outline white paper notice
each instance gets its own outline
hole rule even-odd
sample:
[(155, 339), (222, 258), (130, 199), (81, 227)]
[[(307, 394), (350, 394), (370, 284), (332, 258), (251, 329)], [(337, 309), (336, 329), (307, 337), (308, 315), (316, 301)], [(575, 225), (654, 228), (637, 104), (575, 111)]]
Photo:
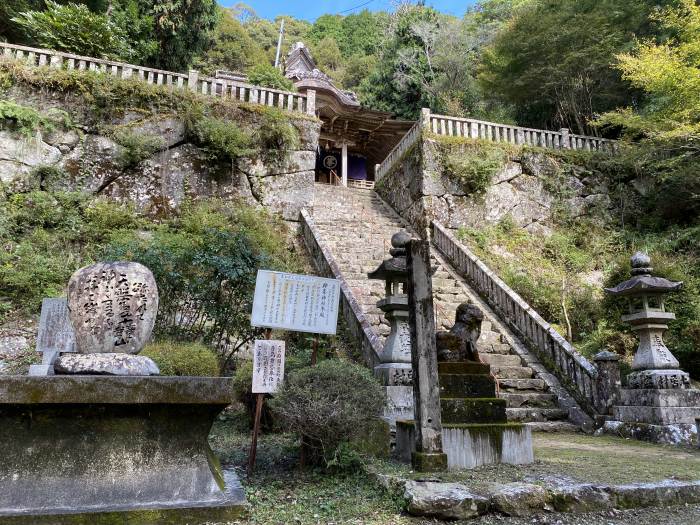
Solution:
[(340, 291), (340, 281), (332, 279), (263, 270), (258, 270), (251, 321), (252, 326), (281, 329), (311, 333), (336, 334)]
[(254, 346), (253, 374), (252, 385), (252, 393), (275, 393), (283, 381), (284, 375), (285, 353), (285, 342), (278, 340), (256, 340)]

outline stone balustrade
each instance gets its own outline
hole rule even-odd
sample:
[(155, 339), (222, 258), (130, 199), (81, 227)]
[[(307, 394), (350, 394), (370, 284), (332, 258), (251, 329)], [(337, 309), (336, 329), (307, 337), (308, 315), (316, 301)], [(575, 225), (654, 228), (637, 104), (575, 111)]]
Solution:
[(339, 279), (341, 289), (340, 312), (345, 320), (347, 328), (356, 341), (360, 343), (361, 351), (367, 365), (372, 369), (381, 363), (379, 356), (384, 346), (374, 331), (360, 304), (356, 300), (348, 283), (343, 276), (339, 266), (328, 248), (323, 242), (320, 234), (309, 213), (304, 208), (301, 212), (300, 227), (305, 244), (316, 266), (324, 276)]
[(567, 149), (593, 151), (600, 151), (612, 153), (617, 152), (617, 142), (612, 140), (589, 136), (571, 134), (568, 129), (564, 128), (559, 131), (551, 131), (489, 122), (466, 118), (429, 114), (424, 114), (424, 121), (428, 130), (436, 135), (472, 138), (516, 145), (527, 145), (553, 149)]
[(231, 80), (201, 76), (197, 71), (191, 70), (187, 74), (150, 68), (121, 62), (87, 57), (51, 50), (35, 48), (0, 42), (0, 57), (21, 61), (31, 66), (45, 66), (70, 70), (93, 71), (111, 75), (124, 79), (136, 79), (150, 84), (167, 86), (173, 89), (186, 89), (205, 95), (231, 98), (243, 102), (277, 107), (286, 110), (315, 116), (315, 90), (308, 90), (305, 94), (274, 89)]
[(597, 368), (587, 360), (518, 295), (465, 246), (456, 239), (452, 233), (437, 222), (432, 221), (432, 241), (434, 245), (489, 304), (504, 321), (533, 349), (546, 367), (557, 377), (586, 412), (594, 417), (598, 412), (597, 407), (601, 404), (597, 392)]
[(406, 151), (407, 151), (420, 139), (422, 126), (420, 121), (415, 123), (390, 152), (382, 163), (375, 166), (375, 183), (381, 180), (382, 177), (388, 173), (393, 166), (401, 159)]

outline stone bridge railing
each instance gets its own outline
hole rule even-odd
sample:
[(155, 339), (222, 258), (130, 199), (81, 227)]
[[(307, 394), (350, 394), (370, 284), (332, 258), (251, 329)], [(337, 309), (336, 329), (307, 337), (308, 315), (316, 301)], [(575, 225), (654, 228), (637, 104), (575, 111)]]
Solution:
[(310, 214), (305, 209), (301, 211), (301, 229), (303, 238), (309, 253), (314, 261), (317, 269), (325, 276), (338, 279), (341, 287), (340, 310), (349, 331), (356, 341), (360, 342), (362, 354), (366, 363), (371, 369), (380, 364), (379, 355), (383, 346), (371, 326), (360, 305), (355, 298), (348, 283), (343, 276), (338, 265), (330, 251), (324, 244)]
[(309, 90), (304, 94), (273, 89), (230, 80), (201, 76), (197, 71), (191, 70), (188, 74), (150, 68), (114, 61), (87, 57), (56, 51), (23, 46), (0, 42), (0, 57), (19, 60), (32, 66), (44, 66), (74, 70), (84, 70), (100, 72), (124, 79), (136, 79), (150, 84), (167, 86), (173, 89), (186, 89), (206, 95), (231, 98), (244, 102), (277, 107), (281, 109), (315, 115), (315, 90)]
[(516, 332), (529, 347), (533, 349), (545, 366), (557, 377), (579, 404), (589, 415), (594, 416), (598, 413), (596, 407), (600, 406), (597, 391), (598, 372), (595, 366), (587, 360), (579, 353), (513, 290), (506, 284), (466, 247), (457, 240), (452, 233), (437, 222), (432, 221), (432, 243), (448, 260), (451, 264), (488, 303), (507, 325)]
[(565, 128), (558, 131), (535, 129), (464, 118), (430, 114), (429, 110), (424, 110), (423, 117), (424, 126), (433, 133), (442, 136), (464, 137), (520, 145), (528, 145), (554, 149), (567, 149), (593, 151), (615, 152), (617, 148), (617, 141), (595, 137), (572, 134)]

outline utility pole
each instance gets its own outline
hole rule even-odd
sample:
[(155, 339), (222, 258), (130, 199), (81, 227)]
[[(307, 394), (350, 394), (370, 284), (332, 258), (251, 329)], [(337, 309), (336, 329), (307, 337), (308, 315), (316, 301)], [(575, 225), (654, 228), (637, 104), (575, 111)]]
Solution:
[(285, 23), (284, 17), (281, 21), (281, 23), (277, 46), (275, 62), (275, 68), (278, 68), (280, 64), (280, 56), (284, 30), (284, 21)]

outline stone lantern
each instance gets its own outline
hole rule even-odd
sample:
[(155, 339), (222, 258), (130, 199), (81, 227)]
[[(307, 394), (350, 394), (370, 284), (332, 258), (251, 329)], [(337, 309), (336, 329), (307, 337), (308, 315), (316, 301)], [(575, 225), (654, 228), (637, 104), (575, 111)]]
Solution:
[(665, 294), (679, 289), (683, 283), (652, 276), (649, 256), (637, 252), (632, 258), (632, 278), (606, 290), (610, 294), (627, 298), (629, 303), (629, 312), (621, 318), (630, 324), (639, 337), (639, 345), (632, 363), (632, 372), (627, 377), (627, 387), (620, 390), (612, 399), (611, 419), (605, 421), (602, 431), (617, 435), (668, 444), (692, 444), (696, 438), (695, 418), (700, 416), (700, 391), (691, 389), (689, 375), (678, 368), (680, 364), (663, 342), (663, 334), (667, 328), (667, 322), (675, 319), (675, 314), (665, 311), (664, 302)]
[(379, 357), (382, 364), (375, 368), (375, 374), (381, 377), (388, 384), (411, 385), (411, 356), (410, 329), (408, 323), (408, 300), (405, 288), (407, 280), (406, 257), (406, 244), (411, 240), (411, 236), (402, 230), (392, 236), (390, 253), (392, 257), (383, 261), (375, 271), (368, 273), (368, 279), (385, 280), (385, 297), (376, 303), (383, 312), (390, 325), (390, 332), (386, 339), (383, 349)]
[(682, 286), (682, 282), (673, 282), (661, 277), (651, 276), (650, 258), (645, 253), (637, 252), (631, 258), (632, 278), (604, 291), (612, 295), (628, 298), (629, 313), (622, 316), (622, 320), (630, 324), (639, 337), (639, 344), (632, 362), (632, 373), (628, 375), (628, 388), (653, 389), (689, 388), (689, 375), (678, 368), (680, 364), (663, 342), (663, 333), (668, 329), (667, 322), (675, 319), (675, 314), (665, 311), (664, 300), (665, 294), (677, 290)]
[(392, 236), (390, 253), (392, 257), (383, 261), (375, 271), (368, 273), (368, 279), (385, 280), (385, 297), (377, 302), (377, 306), (381, 309), (390, 325), (390, 332), (379, 355), (380, 363), (374, 370), (375, 376), (379, 378), (385, 386), (387, 398), (387, 406), (385, 417), (393, 427), (397, 419), (411, 419), (413, 415), (413, 397), (410, 329), (408, 323), (409, 312), (406, 286), (408, 275), (406, 265), (406, 246), (412, 237), (403, 230)]

